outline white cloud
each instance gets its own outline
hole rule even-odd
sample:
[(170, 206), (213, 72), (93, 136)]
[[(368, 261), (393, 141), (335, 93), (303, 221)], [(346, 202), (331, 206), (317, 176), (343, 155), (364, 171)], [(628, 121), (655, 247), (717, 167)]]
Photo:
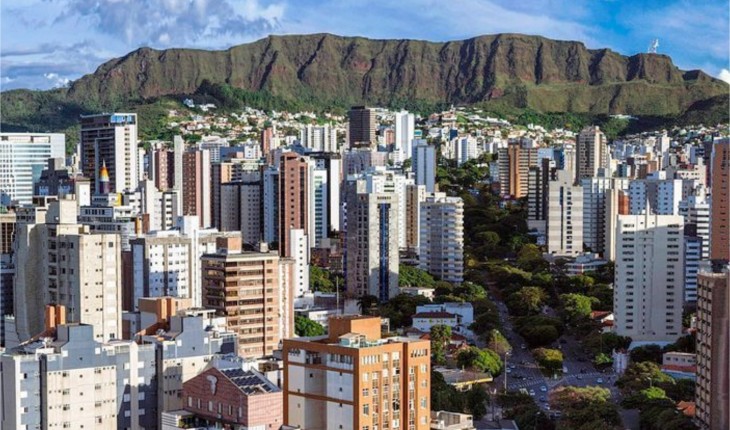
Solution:
[(55, 73), (44, 73), (44, 77), (50, 81), (53, 88), (59, 88), (68, 86), (71, 81), (69, 78), (62, 77)]
[(722, 69), (719, 73), (717, 77), (717, 78), (726, 82), (729, 84), (730, 84), (730, 70), (726, 69)]
[(90, 25), (98, 32), (122, 39), (131, 49), (143, 45), (152, 45), (157, 47), (182, 46), (193, 44), (205, 44), (206, 40), (215, 39), (221, 36), (262, 35), (277, 28), (285, 9), (283, 3), (262, 4), (257, 0), (246, 0), (241, 3), (228, 0), (68, 0), (66, 11), (55, 20), (58, 22), (78, 19), (78, 25)]

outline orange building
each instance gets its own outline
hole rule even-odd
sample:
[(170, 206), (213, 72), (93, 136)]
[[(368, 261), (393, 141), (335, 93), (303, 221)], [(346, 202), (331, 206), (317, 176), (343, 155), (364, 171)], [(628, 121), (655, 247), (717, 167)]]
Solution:
[(722, 139), (714, 142), (713, 147), (711, 165), (711, 203), (710, 230), (711, 234), (710, 253), (710, 260), (727, 262), (730, 258), (730, 139)]
[(381, 322), (379, 317), (355, 316), (332, 317), (329, 322), (329, 335), (325, 337), (283, 340), (284, 377), (284, 424), (309, 429), (339, 428), (343, 430), (378, 429), (427, 430), (430, 424), (430, 341), (398, 337), (381, 338)]

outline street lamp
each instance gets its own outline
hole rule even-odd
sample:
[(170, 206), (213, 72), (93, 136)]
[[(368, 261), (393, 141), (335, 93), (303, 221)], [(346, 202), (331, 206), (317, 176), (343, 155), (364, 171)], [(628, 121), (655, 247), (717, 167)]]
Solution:
[(508, 369), (507, 358), (510, 354), (510, 352), (509, 351), (505, 351), (504, 358), (504, 392), (506, 395), (507, 389), (507, 380), (508, 376), (507, 369)]

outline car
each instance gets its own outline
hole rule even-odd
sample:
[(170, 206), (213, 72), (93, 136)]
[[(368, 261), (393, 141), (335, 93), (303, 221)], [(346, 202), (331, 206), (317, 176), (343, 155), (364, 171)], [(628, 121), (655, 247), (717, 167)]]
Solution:
[(579, 374), (576, 378), (578, 379), (576, 380), (582, 380), (582, 376), (580, 375)]
[(547, 392), (547, 387), (545, 386), (541, 386), (540, 389), (541, 392)]
[(602, 378), (599, 378), (595, 381), (599, 384), (603, 384), (603, 382), (604, 382)]
[(568, 341), (564, 339), (560, 339), (559, 342), (562, 344), (566, 344), (567, 342)]
[(547, 402), (547, 400), (545, 396), (541, 396), (540, 399), (541, 402)]
[(527, 348), (525, 344), (523, 344), (519, 347), (523, 350), (525, 350)]
[(509, 368), (514, 370), (516, 367), (516, 365), (515, 364), (511, 364), (510, 363)]
[(508, 373), (508, 374), (512, 372), (512, 369), (508, 368), (506, 369), (506, 373)]
[(535, 391), (532, 389), (529, 390), (529, 395), (531, 396), (535, 396)]

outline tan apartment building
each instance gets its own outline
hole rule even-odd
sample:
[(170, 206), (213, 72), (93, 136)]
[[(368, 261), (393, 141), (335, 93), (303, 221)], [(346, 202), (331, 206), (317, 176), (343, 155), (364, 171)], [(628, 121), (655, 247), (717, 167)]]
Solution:
[(726, 138), (713, 143), (711, 166), (711, 202), (710, 229), (711, 237), (710, 260), (730, 261), (730, 139)]
[(310, 205), (309, 199), (310, 177), (310, 164), (307, 159), (293, 152), (282, 153), (280, 160), (278, 189), (279, 205), (279, 254), (284, 257), (291, 257), (290, 230), (295, 229), (302, 229), (308, 237), (310, 233), (309, 223)]
[(509, 142), (508, 147), (498, 149), (498, 163), (500, 187), (500, 194), (504, 196), (511, 196), (515, 198), (521, 198), (527, 195), (528, 191), (529, 167), (537, 166), (538, 160), (538, 148), (529, 146), (520, 142)]
[(396, 429), (409, 430), (424, 430), (430, 427), (430, 341), (398, 337), (381, 338), (381, 318), (362, 316), (342, 316), (329, 319), (329, 335), (325, 337), (283, 340), (284, 377), (284, 424), (310, 430)]
[(293, 334), (293, 308), (290, 295), (291, 265), (289, 260), (280, 259), (276, 252), (244, 252), (241, 248), (241, 238), (218, 238), (216, 253), (203, 255), (201, 262), (203, 273), (203, 304), (206, 308), (215, 310), (217, 315), (226, 317), (227, 328), (238, 335), (238, 355), (253, 358), (271, 355), (279, 346), (280, 340)]
[(730, 272), (716, 273), (701, 270), (698, 276), (697, 313), (697, 374), (695, 394), (696, 408), (695, 421), (701, 429), (723, 429), (730, 428), (730, 296)]

